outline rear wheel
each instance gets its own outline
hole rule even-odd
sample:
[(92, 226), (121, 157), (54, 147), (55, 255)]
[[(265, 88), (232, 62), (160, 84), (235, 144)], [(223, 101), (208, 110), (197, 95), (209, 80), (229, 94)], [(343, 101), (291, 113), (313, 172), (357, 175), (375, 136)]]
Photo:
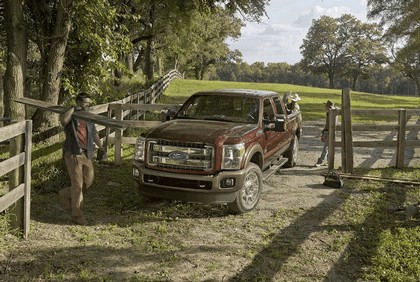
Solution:
[(247, 168), (246, 176), (245, 177), (243, 186), (237, 193), (235, 201), (231, 203), (228, 203), (228, 207), (231, 212), (236, 213), (243, 213), (248, 212), (254, 209), (257, 205), (261, 196), (262, 188), (262, 173), (260, 167), (254, 163), (250, 163)]
[(284, 157), (288, 158), (288, 160), (285, 164), (284, 167), (289, 168), (296, 166), (298, 154), (298, 142), (299, 144), (298, 138), (295, 134), (292, 142), (291, 147), (286, 153), (285, 151)]

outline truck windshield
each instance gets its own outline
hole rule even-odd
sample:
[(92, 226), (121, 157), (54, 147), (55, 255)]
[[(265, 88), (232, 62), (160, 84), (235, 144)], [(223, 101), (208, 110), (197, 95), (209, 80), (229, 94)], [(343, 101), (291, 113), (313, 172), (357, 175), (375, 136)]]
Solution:
[(186, 102), (178, 112), (175, 118), (198, 119), (226, 121), (246, 123), (258, 123), (259, 109), (259, 98), (250, 97), (222, 95), (194, 95)]

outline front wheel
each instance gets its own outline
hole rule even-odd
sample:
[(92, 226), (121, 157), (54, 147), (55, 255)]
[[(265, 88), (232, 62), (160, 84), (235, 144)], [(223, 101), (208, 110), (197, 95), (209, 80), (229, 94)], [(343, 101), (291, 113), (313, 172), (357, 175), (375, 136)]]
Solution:
[(228, 207), (231, 212), (238, 214), (248, 212), (254, 209), (257, 205), (261, 196), (262, 188), (262, 173), (260, 167), (253, 163), (250, 163), (247, 168), (243, 186), (237, 193), (235, 201), (231, 203), (228, 203)]
[(284, 167), (289, 168), (296, 166), (298, 154), (298, 138), (295, 134), (292, 142), (291, 147), (284, 155), (284, 157), (288, 158), (288, 160), (285, 164)]

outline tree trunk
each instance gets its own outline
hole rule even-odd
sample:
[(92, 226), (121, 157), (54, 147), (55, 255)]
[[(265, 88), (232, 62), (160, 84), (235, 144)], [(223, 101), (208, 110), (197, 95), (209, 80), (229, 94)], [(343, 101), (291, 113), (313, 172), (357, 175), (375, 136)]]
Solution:
[[(5, 109), (4, 116), (9, 117), (13, 120), (25, 120), (25, 109), (23, 104), (14, 102), (14, 99), (23, 97), (25, 89), (27, 49), (27, 33), (21, 1), (9, 0), (5, 0), (4, 18), (6, 30), (7, 50), (7, 63), (5, 75), (4, 92), (4, 105)], [(24, 210), (23, 197), (8, 211), (14, 215), (11, 224), (13, 228), (17, 228), (23, 226), (24, 214)], [(9, 173), (9, 191), (23, 183), (23, 166), (19, 167)], [(9, 150), (10, 156), (15, 156), (22, 152), (24, 144), (22, 136), (18, 136), (10, 141), (10, 148)]]
[(3, 80), (3, 75), (4, 75), (1, 71), (0, 76), (0, 118), (3, 117), (4, 117), (4, 97)]
[(334, 74), (329, 73), (328, 75), (329, 83), (329, 87), (330, 89), (334, 89)]
[(148, 81), (152, 81), (154, 77), (154, 41), (152, 38), (147, 40), (146, 54), (145, 59), (145, 71), (146, 77)]
[(138, 55), (135, 61), (134, 60), (133, 71), (135, 73), (141, 69), (141, 66), (144, 58), (145, 52), (144, 48), (138, 48)]
[[(72, 22), (70, 13), (73, 0), (61, 0), (58, 6), (54, 29), (49, 46), (48, 54), (46, 63), (43, 67), (42, 74), (45, 74), (42, 78), (42, 89), (41, 94), (42, 100), (50, 103), (57, 104), (59, 97), (61, 73), (62, 72), (68, 38)], [(55, 135), (60, 130), (59, 127), (58, 116), (52, 112), (37, 110), (33, 116), (34, 124), (34, 129), (45, 133), (42, 139), (54, 141), (59, 137), (48, 138)]]
[[(152, 81), (154, 77), (154, 47), (155, 49), (154, 42), (154, 35), (153, 35), (149, 38), (148, 38), (145, 52), (145, 74), (148, 81)], [(149, 12), (149, 22), (153, 24), (155, 20), (155, 5), (152, 1)], [(152, 29), (152, 34), (153, 34), (153, 30)]]
[(4, 82), (4, 116), (16, 120), (21, 120), (25, 119), (25, 109), (23, 104), (14, 102), (14, 99), (23, 97), (25, 90), (26, 65), (27, 53), (27, 33), (21, 3), (20, 1), (10, 0), (4, 1), (5, 7), (5, 19), (7, 42), (7, 63)]
[(125, 56), (125, 61), (127, 68), (129, 71), (129, 72), (133, 73), (134, 67), (133, 68), (134, 64), (134, 56), (133, 52), (131, 52), (126, 55)]
[(415, 81), (416, 89), (416, 94), (419, 98), (420, 96), (420, 77), (416, 77), (414, 80)]
[(352, 80), (352, 86), (351, 88), (354, 92), (355, 90), (355, 89), (358, 77), (356, 76), (354, 76)]

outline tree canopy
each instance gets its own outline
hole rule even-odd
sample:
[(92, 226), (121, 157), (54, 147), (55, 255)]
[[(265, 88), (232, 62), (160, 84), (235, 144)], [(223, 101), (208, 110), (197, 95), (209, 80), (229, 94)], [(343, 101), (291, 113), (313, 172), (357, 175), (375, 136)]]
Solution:
[(304, 69), (315, 74), (325, 74), (329, 80), (329, 87), (334, 89), (336, 77), (345, 77), (352, 80), (353, 89), (359, 76), (366, 77), (370, 68), (377, 64), (386, 63), (386, 51), (381, 42), (381, 32), (376, 24), (371, 24), (363, 23), (351, 15), (345, 14), (338, 18), (334, 18), (327, 16), (322, 16), (319, 20), (314, 20), (305, 38), (301, 47), (301, 53), (303, 57), (301, 64)]
[[(22, 73), (22, 81), (30, 82), (30, 85), (21, 85), (19, 89), (5, 86), (4, 103), (9, 109), (16, 91), (56, 104), (66, 101), (80, 91), (85, 91), (99, 95), (108, 87), (112, 87), (110, 81), (117, 85), (122, 75), (131, 75), (136, 71), (140, 70), (152, 81), (157, 70), (161, 72), (170, 61), (173, 66), (176, 59), (178, 67), (193, 69), (202, 77), (207, 68), (213, 63), (228, 57), (229, 50), (224, 42), (225, 38), (239, 36), (241, 22), (246, 19), (257, 21), (265, 14), (265, 7), (270, 0), (187, 0), (183, 1), (161, 0), (137, 0), (109, 1), (93, 0), (89, 1), (77, 0), (25, 0), (2, 2), (0, 12), (9, 19), (18, 19), (12, 23), (16, 28), (2, 28), (8, 33), (7, 40), (8, 53), (15, 54), (18, 50), (20, 63), (9, 76)], [(48, 129), (57, 125), (56, 117), (47, 112), (37, 111), (34, 116), (34, 128)], [(188, 43), (196, 45), (189, 52), (183, 51), (188, 49)], [(10, 70), (13, 62), (9, 60), (7, 64)], [(0, 21), (3, 27), (7, 21)], [(21, 11), (21, 15), (16, 15), (16, 11)], [(29, 80), (26, 74), (32, 75)], [(19, 34), (12, 33), (19, 30)]]
[(392, 47), (392, 51), (394, 58), (394, 66), (401, 71), (408, 77), (409, 77), (416, 83), (418, 91), (418, 96), (420, 96), (420, 15), (419, 10), (420, 4), (420, 0), (388, 1), (368, 0), (368, 16), (373, 19), (380, 19), (380, 24), (386, 28), (385, 37)]

